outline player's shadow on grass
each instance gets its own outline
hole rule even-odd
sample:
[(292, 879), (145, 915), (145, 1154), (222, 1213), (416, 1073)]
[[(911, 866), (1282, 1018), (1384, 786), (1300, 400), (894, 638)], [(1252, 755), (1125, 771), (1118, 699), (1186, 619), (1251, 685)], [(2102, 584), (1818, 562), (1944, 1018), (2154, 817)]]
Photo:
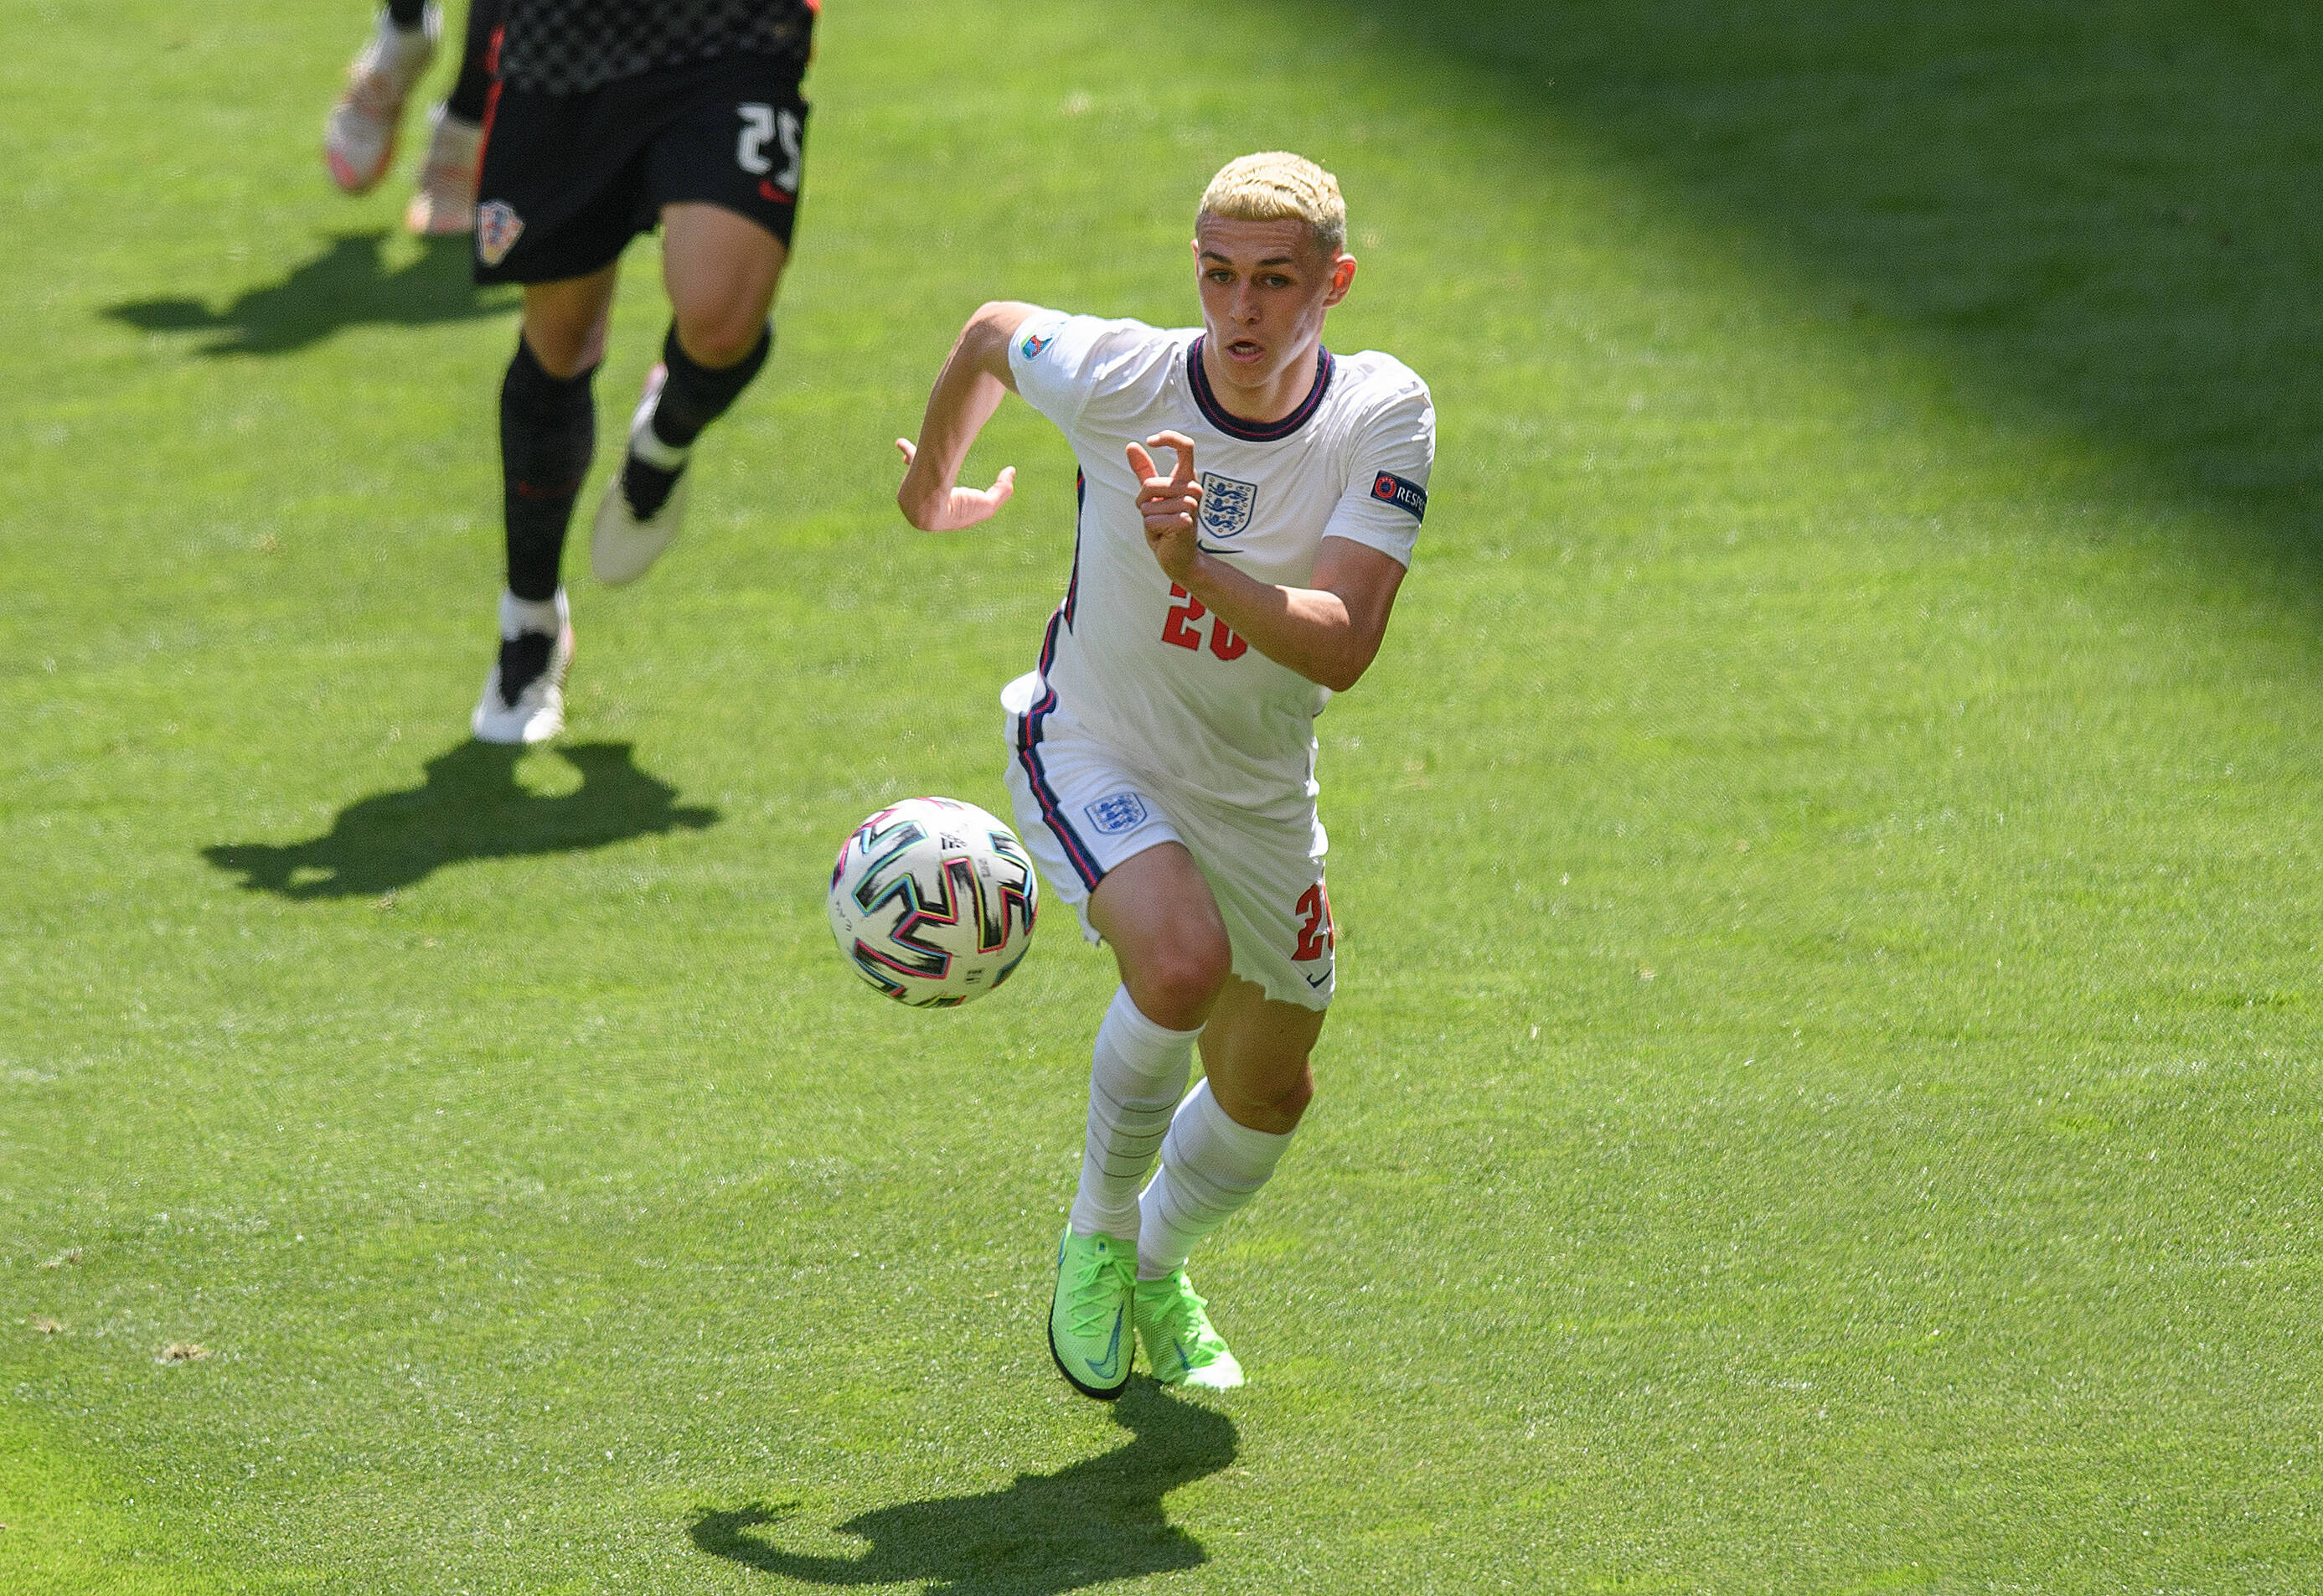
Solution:
[(366, 797), (341, 811), (328, 833), (295, 845), (219, 844), (202, 850), (213, 865), (244, 876), (240, 885), (298, 900), (380, 895), (419, 882), (441, 867), (473, 860), (589, 850), (641, 836), (708, 828), (721, 818), (715, 808), (678, 805), (676, 789), (635, 766), (629, 743), (579, 744), (553, 750), (577, 769), (582, 784), (573, 792), (546, 797), (525, 791), (514, 779), (520, 749), (469, 740), (427, 762), (424, 785)]
[(419, 240), (419, 255), (399, 269), (390, 270), (385, 256), (387, 229), (337, 235), (323, 253), (296, 267), (280, 281), (244, 290), (221, 310), (185, 297), (125, 302), (106, 308), (106, 316), (144, 331), (215, 334), (200, 349), (205, 355), (278, 354), (297, 352), (344, 328), (366, 325), (410, 327), (499, 316), (515, 304), (506, 293), (478, 290), (470, 278), (470, 241), (463, 235)]
[(1113, 1408), (1113, 1417), (1135, 1435), (1128, 1445), (1047, 1475), (1021, 1475), (1005, 1490), (905, 1503), (864, 1513), (835, 1527), (870, 1545), (856, 1558), (789, 1553), (747, 1531), (782, 1521), (792, 1510), (756, 1504), (732, 1511), (701, 1510), (690, 1529), (696, 1546), (713, 1555), (806, 1583), (852, 1587), (916, 1582), (945, 1596), (1053, 1596), (1097, 1584), (1200, 1565), (1207, 1557), (1198, 1541), (1168, 1522), (1162, 1505), (1165, 1493), (1231, 1465), (1237, 1454), (1238, 1434), (1227, 1416), (1171, 1397), (1142, 1375)]

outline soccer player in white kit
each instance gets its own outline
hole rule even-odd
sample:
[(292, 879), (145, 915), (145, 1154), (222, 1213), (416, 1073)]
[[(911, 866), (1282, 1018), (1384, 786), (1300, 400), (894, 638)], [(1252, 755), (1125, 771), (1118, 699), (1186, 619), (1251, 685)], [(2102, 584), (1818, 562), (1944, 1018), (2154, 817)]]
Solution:
[[(1316, 802), (1314, 716), (1364, 674), (1379, 647), (1424, 514), (1436, 421), (1427, 385), (1387, 354), (1334, 355), (1321, 346), (1324, 320), (1355, 279), (1336, 180), (1304, 158), (1272, 151), (1230, 162), (1204, 193), (1193, 243), (1204, 326), (1170, 331), (1012, 303), (987, 303), (968, 322), (936, 381), (897, 501), (915, 527), (948, 531), (988, 519), (1014, 492), (1013, 467), (982, 491), (955, 484), (971, 442), (1009, 390), (1020, 394), (1066, 433), (1082, 469), (1073, 573), (1033, 672), (1006, 687), (1009, 787), (1019, 828), (1052, 890), (1116, 956), (1122, 980), (1096, 1036), (1081, 1180), (1060, 1247), (1048, 1336), (1059, 1369), (1084, 1394), (1110, 1399), (1126, 1387), (1136, 1344), (1156, 1380), (1225, 1389), (1243, 1372), (1186, 1280), (1188, 1254), (1269, 1179), (1314, 1092), (1308, 1059), (1334, 989), (1333, 933)], [(1207, 1078), (1184, 1094), (1198, 1039)]]

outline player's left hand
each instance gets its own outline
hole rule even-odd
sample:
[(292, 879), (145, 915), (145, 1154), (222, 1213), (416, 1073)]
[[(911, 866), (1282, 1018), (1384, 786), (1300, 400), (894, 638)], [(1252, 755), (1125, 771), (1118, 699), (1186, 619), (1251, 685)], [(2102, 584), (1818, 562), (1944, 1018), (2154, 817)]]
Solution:
[(977, 490), (950, 485), (932, 486), (917, 482), (917, 446), (909, 439), (898, 438), (895, 441), (906, 463), (906, 479), (897, 500), (912, 525), (923, 531), (960, 530), (991, 518), (1013, 495), (1016, 468), (1004, 467), (989, 490)]
[[(1192, 440), (1172, 430), (1151, 436), (1143, 445), (1134, 441), (1125, 445), (1128, 462), (1141, 485), (1137, 499), (1148, 544), (1165, 573), (1180, 583), (1186, 582), (1199, 555), (1196, 530), (1202, 491), (1195, 474)], [(1164, 446), (1175, 452), (1175, 471), (1170, 477), (1162, 477), (1149, 451)]]

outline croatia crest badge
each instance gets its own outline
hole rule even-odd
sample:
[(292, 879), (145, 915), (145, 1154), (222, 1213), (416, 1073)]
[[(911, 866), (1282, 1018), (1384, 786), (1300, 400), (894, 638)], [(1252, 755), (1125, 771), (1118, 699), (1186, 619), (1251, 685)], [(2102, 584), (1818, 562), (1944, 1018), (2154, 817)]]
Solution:
[(507, 257), (523, 231), (524, 223), (510, 206), (500, 200), (491, 200), (479, 206), (476, 215), (475, 238), (478, 256), (486, 267), (496, 267)]

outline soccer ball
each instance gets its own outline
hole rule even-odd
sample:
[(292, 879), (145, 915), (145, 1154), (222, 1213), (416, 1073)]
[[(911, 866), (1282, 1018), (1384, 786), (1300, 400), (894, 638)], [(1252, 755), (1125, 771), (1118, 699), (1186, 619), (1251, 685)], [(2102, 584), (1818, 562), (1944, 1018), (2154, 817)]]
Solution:
[(841, 848), (831, 878), (828, 903), (831, 929), (841, 953), (866, 980), (906, 1005), (955, 1007), (1001, 986), (1026, 955), (1037, 912), (1038, 885), (1029, 856), (1009, 826), (976, 806), (947, 797), (905, 799), (868, 817)]

